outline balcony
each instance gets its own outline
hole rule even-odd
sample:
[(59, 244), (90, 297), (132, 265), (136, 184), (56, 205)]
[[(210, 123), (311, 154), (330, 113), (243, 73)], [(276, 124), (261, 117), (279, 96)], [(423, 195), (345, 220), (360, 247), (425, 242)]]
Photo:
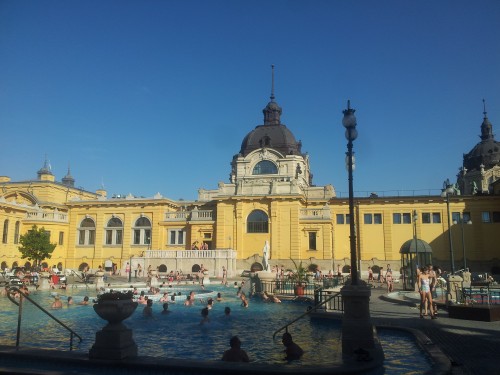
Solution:
[(213, 221), (214, 219), (213, 210), (201, 210), (195, 209), (191, 211), (187, 211), (167, 212), (165, 215), (165, 221), (173, 222), (174, 221)]
[(300, 209), (299, 218), (301, 220), (331, 220), (331, 214), (330, 210), (328, 206), (325, 206), (321, 208), (304, 208)]
[(69, 223), (68, 214), (66, 213), (59, 212), (57, 210), (50, 212), (44, 211), (40, 211), (26, 212), (25, 220), (29, 221), (46, 222), (54, 222)]
[(194, 259), (192, 258), (201, 259), (236, 259), (236, 251), (232, 250), (224, 249), (222, 250), (150, 250), (144, 251), (144, 258), (149, 259)]

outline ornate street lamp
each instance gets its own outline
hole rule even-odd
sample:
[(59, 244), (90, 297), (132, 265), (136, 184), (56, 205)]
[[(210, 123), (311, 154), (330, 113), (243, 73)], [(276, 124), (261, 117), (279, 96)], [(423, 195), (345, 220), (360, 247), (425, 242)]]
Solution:
[(450, 223), (451, 225), (450, 204), (450, 195), (454, 194), (453, 184), (450, 184), (449, 179), (446, 179), (443, 183), (443, 187), (441, 195), (444, 198), (447, 205), (448, 227), (449, 242), (450, 258), (451, 274), (453, 275), (455, 273), (454, 258), (454, 254), (451, 230)]
[(343, 111), (344, 116), (342, 120), (342, 124), (346, 129), (345, 136), (348, 141), (347, 148), (348, 150), (346, 154), (347, 158), (348, 177), (349, 185), (349, 204), (350, 226), (350, 246), (351, 268), (351, 285), (358, 285), (358, 278), (357, 259), (356, 248), (355, 225), (354, 215), (353, 186), (353, 166), (354, 162), (353, 153), (353, 142), (357, 137), (358, 134), (356, 128), (357, 123), (354, 115), (355, 109), (350, 109), (350, 100), (347, 101), (347, 109)]
[(468, 225), (469, 225), (473, 224), (469, 217), (466, 221), (464, 213), (457, 213), (459, 214), (458, 221), (453, 221), (454, 225), (459, 223), (461, 224), (462, 244), (463, 250), (463, 254), (464, 272), (467, 268), (466, 251), (465, 239), (464, 232), (464, 222)]

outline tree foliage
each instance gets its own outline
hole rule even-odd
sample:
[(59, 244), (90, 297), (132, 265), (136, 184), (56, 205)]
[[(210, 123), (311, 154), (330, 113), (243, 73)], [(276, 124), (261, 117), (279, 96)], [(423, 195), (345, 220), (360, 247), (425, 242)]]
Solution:
[(19, 250), (21, 254), (21, 258), (35, 261), (35, 265), (39, 265), (44, 259), (50, 259), (54, 250), (57, 245), (50, 243), (50, 233), (48, 232), (42, 226), (39, 230), (35, 224), (26, 234), (20, 236), (20, 245)]

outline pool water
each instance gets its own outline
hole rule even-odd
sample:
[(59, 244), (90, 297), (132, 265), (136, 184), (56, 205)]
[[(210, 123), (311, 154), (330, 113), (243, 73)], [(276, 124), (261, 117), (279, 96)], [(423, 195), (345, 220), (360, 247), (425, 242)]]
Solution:
[[(212, 293), (187, 287), (174, 288), (182, 293), (175, 304), (169, 304), (170, 313), (162, 315), (162, 302), (155, 301), (153, 305), (153, 318), (143, 316), (144, 305), (139, 305), (133, 315), (124, 322), (132, 331), (140, 356), (151, 356), (165, 358), (220, 360), (224, 351), (228, 349), (230, 336), (238, 335), (251, 360), (263, 363), (283, 363), (284, 353), (280, 333), (273, 339), (274, 331), (305, 312), (310, 304), (305, 302), (285, 301), (281, 304), (265, 303), (257, 298), (251, 298), (249, 308), (242, 307), (233, 287), (210, 286)], [(341, 321), (312, 319), (306, 317), (288, 328), (294, 339), (305, 351), (303, 358), (291, 366), (321, 364), (325, 365), (339, 363), (341, 352)], [(50, 292), (42, 291), (33, 292), (30, 296), (84, 338), (75, 350), (87, 353), (95, 341), (95, 333), (106, 325), (105, 321), (99, 318), (90, 305), (66, 305), (67, 296), (72, 295), (76, 303), (82, 301), (87, 290), (69, 289), (60, 293), (64, 308), (56, 310), (49, 309), (54, 299)], [(387, 359), (382, 374), (418, 374), (430, 370), (430, 361), (416, 345), (413, 337), (391, 330), (378, 333)], [(69, 351), (69, 333), (26, 300), (23, 307), (21, 346)], [(0, 344), (15, 346), (18, 308), (6, 298), (0, 298)], [(206, 298), (215, 296), (220, 291), (224, 301), (214, 303), (213, 309), (209, 313), (209, 324), (201, 324), (201, 309), (206, 306)], [(188, 307), (183, 305), (184, 296), (192, 290), (197, 294), (194, 306)], [(224, 309), (227, 305), (232, 309), (230, 318), (224, 317)], [(95, 295), (89, 293), (91, 300)]]

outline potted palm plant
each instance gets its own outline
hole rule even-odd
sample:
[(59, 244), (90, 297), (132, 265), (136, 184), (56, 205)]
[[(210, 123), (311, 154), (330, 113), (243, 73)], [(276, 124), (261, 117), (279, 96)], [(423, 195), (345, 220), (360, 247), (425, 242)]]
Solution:
[(303, 262), (301, 260), (299, 264), (298, 264), (292, 259), (291, 259), (294, 265), (295, 269), (296, 270), (290, 270), (292, 271), (291, 278), (294, 282), (295, 283), (294, 288), (294, 294), (298, 296), (300, 296), (304, 295), (304, 290), (307, 283), (307, 275), (308, 271), (306, 267), (303, 266)]

